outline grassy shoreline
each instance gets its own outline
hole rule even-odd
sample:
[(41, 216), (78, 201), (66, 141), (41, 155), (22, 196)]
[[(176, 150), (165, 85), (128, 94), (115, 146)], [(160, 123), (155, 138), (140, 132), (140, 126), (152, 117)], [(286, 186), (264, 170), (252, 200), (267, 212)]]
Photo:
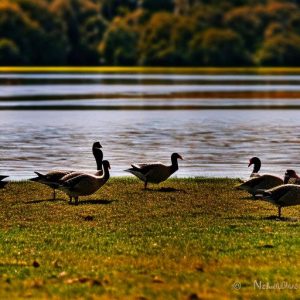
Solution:
[[(57, 201), (51, 200), (51, 189), (32, 182), (13, 182), (0, 192), (0, 299), (7, 299), (166, 299), (222, 299), (245, 298), (286, 299), (299, 296), (300, 288), (300, 266), (299, 207), (283, 208), (284, 222), (272, 218), (277, 212), (276, 207), (264, 202), (251, 200), (244, 192), (232, 189), (239, 182), (234, 179), (211, 179), (205, 178), (183, 179), (171, 179), (149, 191), (142, 191), (142, 183), (131, 177), (121, 178), (112, 178), (105, 187), (92, 196), (83, 198), (77, 206), (69, 205), (66, 196), (61, 192)], [(269, 289), (262, 288), (286, 282), (290, 287)]]

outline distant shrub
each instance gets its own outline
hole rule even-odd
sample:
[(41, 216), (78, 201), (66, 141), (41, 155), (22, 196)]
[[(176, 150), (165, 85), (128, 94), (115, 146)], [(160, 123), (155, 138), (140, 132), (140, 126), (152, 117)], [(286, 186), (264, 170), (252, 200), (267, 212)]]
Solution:
[(261, 48), (258, 52), (256, 57), (258, 64), (266, 66), (291, 66), (300, 65), (300, 37), (295, 34), (278, 34), (265, 40)]
[(137, 49), (138, 37), (137, 33), (132, 30), (129, 26), (119, 19), (116, 19), (110, 26), (106, 32), (105, 31), (104, 37), (99, 47), (99, 50), (101, 58), (101, 63), (107, 65), (137, 65)]
[[(230, 66), (249, 65), (250, 63), (249, 55), (242, 39), (237, 33), (229, 29), (207, 29), (202, 35), (198, 35), (198, 40), (192, 41), (191, 45), (195, 48), (196, 54), (203, 56), (200, 58), (204, 65), (219, 66)], [(199, 42), (198, 47), (196, 47), (196, 42)]]
[(174, 10), (174, 1), (172, 0), (140, 0), (140, 5), (143, 9), (148, 10), (151, 12), (166, 11), (170, 11), (170, 12)]
[(111, 20), (117, 16), (120, 16), (125, 15), (129, 12), (135, 10), (138, 6), (138, 0), (101, 0), (101, 12), (104, 17), (109, 20)]
[(21, 60), (20, 53), (18, 46), (11, 40), (7, 39), (0, 39), (0, 64), (3, 65), (17, 65), (19, 64)]

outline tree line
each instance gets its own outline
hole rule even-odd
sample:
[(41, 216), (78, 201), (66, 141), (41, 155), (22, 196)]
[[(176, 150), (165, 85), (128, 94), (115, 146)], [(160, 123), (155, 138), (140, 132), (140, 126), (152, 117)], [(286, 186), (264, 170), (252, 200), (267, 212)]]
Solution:
[(300, 1), (266, 0), (235, 0), (229, 1), (217, 0), (147, 0), (0, 0), (0, 65), (74, 65), (161, 66), (300, 66)]

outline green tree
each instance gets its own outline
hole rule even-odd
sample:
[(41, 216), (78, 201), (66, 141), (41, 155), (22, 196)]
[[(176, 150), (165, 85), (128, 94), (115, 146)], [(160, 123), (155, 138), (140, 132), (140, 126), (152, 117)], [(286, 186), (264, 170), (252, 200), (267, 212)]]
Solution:
[(300, 38), (297, 34), (289, 33), (287, 34), (278, 34), (270, 38), (265, 40), (263, 44), (261, 49), (257, 52), (257, 60), (260, 65), (269, 66), (291, 66), (300, 65)]
[(192, 32), (193, 22), (187, 18), (180, 18), (164, 11), (153, 15), (147, 24), (140, 40), (139, 48), (140, 50), (140, 63), (143, 65), (154, 65), (175, 66), (187, 64), (187, 53), (188, 55), (187, 47), (188, 43), (192, 36)]
[(34, 1), (30, 0), (14, 0), (29, 19), (36, 23), (39, 31), (38, 36), (35, 41), (32, 55), (34, 56), (32, 63), (38, 65), (60, 65), (66, 63), (67, 52), (68, 46), (66, 33), (64, 30), (62, 21), (55, 15), (49, 10), (49, 3), (43, 0)]
[(12, 40), (6, 39), (0, 39), (0, 64), (3, 65), (18, 65), (21, 61), (21, 57), (19, 49), (17, 45)]
[(101, 3), (101, 12), (104, 17), (109, 20), (111, 20), (117, 16), (120, 16), (125, 15), (129, 12), (135, 10), (138, 6), (138, 0), (102, 0)]
[(106, 65), (136, 65), (138, 57), (137, 49), (138, 39), (138, 35), (135, 31), (119, 18), (116, 18), (105, 33), (103, 40), (99, 47), (99, 51), (102, 57), (101, 62)]
[(211, 27), (221, 27), (222, 25), (224, 12), (221, 7), (214, 7), (210, 5), (198, 4), (193, 6), (191, 10), (191, 18), (193, 18), (195, 23), (195, 30), (194, 34), (196, 34), (200, 31), (206, 30), (207, 29)]
[(51, 9), (64, 23), (64, 27), (66, 31), (69, 45), (67, 63), (73, 65), (90, 65), (99, 63), (99, 55), (97, 50), (97, 46), (101, 40), (106, 27), (106, 23), (101, 16), (100, 11), (100, 7), (91, 0), (55, 0), (51, 5)]
[(164, 1), (158, 0), (141, 0), (139, 1), (140, 7), (153, 13), (160, 11), (167, 11), (172, 12), (174, 9), (174, 1), (172, 0), (162, 0)]
[(203, 35), (202, 33), (197, 33), (199, 34), (194, 35), (192, 40), (190, 41), (188, 50), (189, 52), (189, 57), (190, 65), (197, 66), (203, 66), (204, 64), (204, 52), (202, 47)]
[[(233, 31), (229, 29), (212, 29), (214, 28), (206, 30), (201, 36), (196, 36), (194, 40), (191, 41), (191, 45), (194, 49), (191, 56), (196, 60), (196, 56), (202, 55), (199, 59), (203, 65), (212, 66), (232, 66), (247, 65), (251, 64), (248, 53), (245, 47), (242, 38), (238, 34)], [(195, 44), (198, 43), (198, 46)]]
[(283, 25), (287, 25), (287, 24), (293, 15), (298, 12), (299, 8), (296, 4), (291, 2), (292, 1), (286, 2), (281, 2), (275, 1), (277, 2), (272, 2), (265, 6), (265, 13), (268, 15), (269, 21), (274, 21), (282, 23)]
[(238, 7), (231, 10), (224, 16), (224, 22), (226, 26), (238, 33), (244, 38), (245, 44), (247, 48), (252, 50), (256, 48), (259, 43), (261, 42), (264, 28), (265, 25), (263, 15), (260, 7), (255, 8), (251, 6), (245, 6), (241, 7)]
[(21, 9), (16, 3), (13, 3), (6, 1), (0, 3), (0, 38), (8, 39), (15, 43), (17, 47), (22, 55), (22, 60), (21, 58), (20, 64), (33, 64), (36, 62), (35, 58), (36, 48), (35, 42), (41, 37), (41, 32), (39, 28), (37, 23), (30, 19)]

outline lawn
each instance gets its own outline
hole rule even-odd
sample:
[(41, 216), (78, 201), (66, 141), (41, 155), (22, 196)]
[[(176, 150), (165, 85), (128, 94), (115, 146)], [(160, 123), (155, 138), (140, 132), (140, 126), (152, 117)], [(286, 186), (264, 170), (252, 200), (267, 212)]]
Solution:
[(276, 219), (277, 208), (268, 203), (250, 199), (245, 192), (233, 189), (239, 181), (232, 179), (171, 179), (158, 186), (150, 186), (153, 190), (143, 191), (143, 184), (135, 179), (128, 178), (113, 178), (96, 194), (81, 199), (78, 206), (68, 204), (67, 197), (59, 191), (57, 200), (51, 200), (51, 189), (37, 183), (29, 182), (10, 183), (5, 189), (0, 191), (0, 299), (153, 299), (184, 299), (188, 300), (207, 299), (286, 299), (300, 297), (300, 221), (299, 207), (283, 208), (283, 220)]

